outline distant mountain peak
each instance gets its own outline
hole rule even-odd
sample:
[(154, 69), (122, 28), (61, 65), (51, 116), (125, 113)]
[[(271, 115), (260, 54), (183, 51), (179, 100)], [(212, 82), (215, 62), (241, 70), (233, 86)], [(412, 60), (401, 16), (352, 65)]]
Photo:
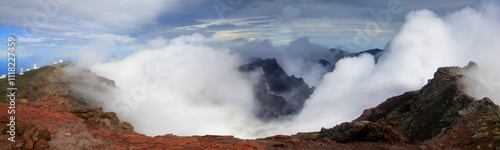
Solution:
[(296, 114), (298, 114), (302, 108), (305, 102), (313, 92), (315, 88), (309, 88), (302, 78), (298, 78), (293, 75), (289, 77), (286, 73), (279, 65), (275, 59), (256, 59), (248, 64), (242, 66), (238, 69), (243, 72), (249, 72), (259, 68), (261, 68), (264, 73), (261, 77), (256, 89), (256, 97), (259, 105), (256, 114), (258, 117), (264, 120), (276, 119)]

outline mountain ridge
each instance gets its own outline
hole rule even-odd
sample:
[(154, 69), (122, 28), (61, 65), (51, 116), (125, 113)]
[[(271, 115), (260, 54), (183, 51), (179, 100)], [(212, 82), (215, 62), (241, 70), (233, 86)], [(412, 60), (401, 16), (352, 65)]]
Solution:
[(260, 80), (255, 89), (255, 95), (259, 104), (258, 109), (257, 116), (262, 119), (265, 120), (277, 119), (297, 114), (301, 111), (305, 102), (314, 91), (314, 87), (309, 88), (302, 78), (298, 78), (293, 75), (289, 77), (286, 73), (279, 65), (275, 59), (256, 59), (251, 63), (239, 67), (239, 70), (246, 73), (262, 69), (263, 73), (259, 80)]
[[(477, 68), (477, 64), (471, 62), (465, 67), (446, 67), (438, 68), (432, 79), (420, 90), (407, 92), (401, 95), (390, 98), (373, 108), (364, 110), (361, 116), (349, 123), (344, 123), (329, 129), (324, 128), (320, 131), (318, 139), (328, 139), (340, 142), (347, 142), (359, 140), (368, 141), (371, 139), (358, 138), (372, 136), (379, 137), (379, 140), (390, 141), (390, 140), (403, 141), (407, 140), (411, 142), (422, 143), (435, 138), (454, 128), (460, 127), (465, 119), (478, 114), (495, 113), (499, 112), (499, 107), (486, 97), (482, 99), (477, 100), (465, 93), (465, 86), (462, 81), (467, 71)], [(392, 125), (395, 129), (389, 128), (379, 129), (369, 126), (373, 124), (386, 127)], [(375, 134), (362, 130), (381, 130)], [(385, 137), (392, 134), (391, 138)], [(396, 136), (405, 137), (400, 138)]]
[[(74, 66), (70, 63), (47, 66), (26, 73), (31, 78), (18, 78), (20, 85), (32, 87), (24, 92), (33, 92), (38, 94), (28, 93), (21, 94), (16, 108), (20, 113), (16, 115), (17, 120), (16, 124), (17, 130), (16, 143), (7, 141), (6, 126), (0, 126), (0, 144), (16, 149), (65, 149), (69, 148), (78, 149), (82, 148), (93, 149), (148, 149), (155, 148), (200, 149), (368, 149), (391, 149), (395, 147), (406, 149), (472, 148), (481, 147), (498, 147), (500, 143), (495, 140), (500, 133), (500, 119), (498, 106), (487, 98), (477, 100), (465, 94), (461, 80), (465, 77), (464, 70), (475, 68), (475, 64), (471, 63), (466, 67), (444, 67), (437, 70), (432, 80), (420, 90), (412, 91), (390, 98), (376, 107), (365, 110), (361, 116), (351, 122), (347, 122), (329, 129), (323, 128), (320, 132), (298, 133), (290, 136), (286, 135), (278, 135), (265, 138), (250, 140), (237, 139), (232, 136), (215, 136), (211, 135), (182, 137), (170, 134), (152, 137), (133, 132), (133, 127), (126, 122), (120, 122), (115, 113), (108, 113), (103, 111), (102, 107), (96, 107), (87, 103), (77, 103), (73, 101), (85, 100), (85, 95), (75, 98), (67, 84), (82, 84), (93, 81), (106, 81), (106, 86), (115, 87), (112, 80), (101, 78), (90, 72), (86, 75), (71, 74), (64, 66)], [(0, 103), (0, 123), (8, 124), (7, 103)], [(47, 83), (39, 82), (43, 80), (53, 81)], [(22, 84), (24, 79), (29, 84)], [(6, 92), (4, 87), (0, 92)], [(89, 76), (94, 79), (86, 80)], [(74, 82), (79, 78), (81, 82)], [(7, 80), (0, 80), (1, 84)]]

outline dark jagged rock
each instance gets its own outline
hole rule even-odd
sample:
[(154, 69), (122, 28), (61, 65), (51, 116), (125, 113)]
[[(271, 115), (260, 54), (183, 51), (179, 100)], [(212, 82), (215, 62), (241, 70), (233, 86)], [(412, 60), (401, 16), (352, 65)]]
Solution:
[(378, 62), (378, 59), (383, 55), (385, 51), (380, 49), (371, 49), (357, 53), (354, 54), (354, 56), (358, 56), (362, 54), (366, 53), (370, 54), (374, 56), (375, 62)]
[[(375, 48), (377, 49), (371, 49), (363, 51), (358, 53), (355, 53), (351, 56), (359, 56), (359, 55), (367, 53), (372, 55), (374, 56), (379, 56), (385, 51), (380, 49)], [(377, 58), (379, 57), (375, 57)]]
[(323, 67), (327, 67), (331, 66), (331, 63), (328, 61), (324, 59), (322, 59), (317, 62), (320, 63)]
[[(357, 53), (353, 53), (347, 52), (343, 50), (339, 49), (329, 49), (329, 50), (331, 53), (332, 54), (325, 57), (325, 58), (318, 61), (318, 63), (322, 64), (325, 67), (327, 67), (327, 70), (330, 72), (334, 70), (336, 62), (344, 58), (351, 57), (357, 57), (361, 55), (366, 53), (370, 54), (374, 56), (375, 62), (378, 62), (378, 60), (385, 52), (384, 50), (378, 49), (371, 49), (364, 51), (359, 52)], [(327, 62), (332, 65), (330, 66), (326, 66), (323, 64)]]
[[(339, 60), (346, 57), (351, 56), (354, 54), (340, 49), (332, 49), (334, 48), (328, 50), (332, 53), (332, 54), (326, 58), (329, 60), (338, 60)], [(335, 62), (337, 61), (333, 61)]]
[(294, 76), (288, 76), (278, 64), (275, 59), (265, 59), (267, 60), (257, 59), (251, 63), (240, 67), (239, 70), (243, 72), (250, 72), (261, 67), (264, 73), (261, 78), (259, 83), (256, 88), (256, 96), (260, 105), (258, 108), (257, 116), (265, 120), (274, 119), (285, 116), (296, 114), (301, 110), (306, 99), (308, 99), (314, 90), (314, 88), (310, 88), (303, 80), (302, 78), (298, 78)]
[(404, 137), (401, 134), (394, 130), (392, 126), (383, 124), (366, 121), (354, 121), (349, 123), (346, 122), (334, 127), (330, 129), (321, 129), (321, 130), (317, 138), (320, 139), (329, 139), (340, 143), (344, 143), (356, 141), (386, 142), (395, 143), (405, 141)]
[[(310, 88), (303, 80), (302, 78), (298, 78), (294, 76), (288, 76), (275, 60), (277, 59), (255, 59), (248, 64), (240, 67), (239, 70), (243, 72), (249, 72), (261, 67), (264, 73), (260, 82), (255, 89), (257, 99), (259, 103), (257, 112), (257, 116), (265, 120), (274, 119), (295, 114), (297, 114), (302, 108), (305, 101), (313, 92), (314, 88)], [(325, 67), (328, 72), (334, 71), (335, 63), (341, 59), (348, 57), (356, 57), (364, 53), (372, 54), (377, 62), (379, 57), (383, 55), (384, 51), (380, 49), (372, 49), (356, 53), (347, 52), (340, 49), (329, 49), (330, 55), (325, 56), (325, 58), (318, 60), (318, 63)]]
[(291, 104), (285, 100), (285, 98), (271, 94), (268, 93), (267, 88), (265, 85), (261, 84), (259, 87), (260, 89), (257, 93), (258, 103), (260, 104), (258, 109), (257, 116), (266, 120), (269, 119), (280, 118), (278, 117), (290, 115), (297, 113), (298, 110)]
[[(296, 114), (301, 110), (305, 101), (313, 92), (314, 88), (310, 88), (303, 80), (302, 78), (298, 78), (294, 76), (288, 76), (275, 60), (277, 59), (255, 59), (249, 64), (240, 67), (239, 70), (243, 72), (249, 72), (261, 67), (264, 73), (261, 79), (261, 83), (258, 84), (255, 90), (257, 99), (259, 103), (257, 112), (257, 116), (265, 120), (274, 119), (285, 116)], [(376, 61), (384, 52), (382, 49), (372, 49), (357, 53), (352, 53), (337, 49), (330, 49), (331, 54), (324, 59), (320, 59), (318, 62), (330, 72), (334, 70), (335, 63), (341, 59), (348, 57), (355, 57), (364, 53), (368, 53), (374, 56)]]
[(324, 59), (322, 59), (317, 62), (320, 64), (322, 64), (320, 65), (326, 69), (326, 70), (330, 72), (333, 71), (334, 67), (335, 64), (331, 64), (328, 60)]
[(476, 67), (475, 63), (471, 63), (466, 67), (462, 68), (456, 67), (449, 67), (439, 68), (435, 74), (433, 79), (419, 91), (408, 92), (402, 95), (390, 98), (376, 107), (365, 110), (361, 116), (354, 121), (360, 121), (364, 120), (386, 124), (391, 124), (395, 126), (397, 131), (401, 133), (412, 142), (423, 142), (431, 139), (457, 126), (465, 119), (473, 115), (482, 113), (495, 112), (499, 110), (498, 105), (494, 104), (489, 98), (484, 98), (479, 101), (463, 92), (465, 88), (462, 82), (466, 70)]
[(294, 76), (288, 76), (285, 72), (279, 65), (276, 61), (276, 59), (268, 59), (264, 60), (260, 59), (258, 59), (247, 65), (240, 67), (240, 70), (243, 71), (248, 72), (246, 71), (251, 71), (258, 68), (262, 68), (264, 72), (263, 78), (262, 81), (269, 85), (271, 91), (276, 92), (283, 92), (290, 91), (294, 88), (301, 87), (299, 88), (308, 87), (308, 85), (304, 82), (302, 78), (297, 78)]

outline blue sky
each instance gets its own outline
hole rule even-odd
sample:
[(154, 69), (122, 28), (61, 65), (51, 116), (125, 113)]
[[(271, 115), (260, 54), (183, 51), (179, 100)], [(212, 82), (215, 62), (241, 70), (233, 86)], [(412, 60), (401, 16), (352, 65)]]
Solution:
[[(214, 45), (235, 48), (247, 42), (258, 40), (269, 40), (274, 46), (285, 45), (292, 41), (301, 37), (308, 37), (310, 41), (328, 48), (340, 48), (352, 51), (359, 51), (372, 48), (383, 48), (395, 35), (404, 21), (407, 13), (414, 10), (429, 9), (439, 14), (445, 14), (474, 4), (475, 0), (443, 0), (439, 1), (427, 0), (380, 0), (376, 1), (366, 0), (255, 0), (251, 1), (233, 0), (146, 0), (142, 1), (124, 0), (119, 2), (113, 1), (87, 0), (18, 0), (14, 1), (0, 1), (0, 40), (5, 41), (10, 34), (18, 38), (17, 57), (17, 66), (21, 68), (31, 68), (33, 64), (47, 65), (59, 60), (70, 60), (78, 63), (79, 59), (83, 54), (94, 53), (97, 62), (108, 61), (121, 58), (131, 53), (153, 46), (155, 41), (167, 41), (178, 36), (199, 33), (207, 37), (212, 37)], [(0, 46), (1, 56), (5, 58), (5, 63), (0, 64), (0, 74), (6, 74), (6, 44)]]

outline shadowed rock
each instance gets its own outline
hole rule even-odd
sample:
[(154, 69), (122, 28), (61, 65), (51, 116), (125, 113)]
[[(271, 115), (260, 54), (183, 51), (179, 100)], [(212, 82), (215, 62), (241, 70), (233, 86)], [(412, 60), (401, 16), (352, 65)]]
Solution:
[(329, 139), (337, 142), (344, 143), (356, 141), (386, 142), (395, 143), (405, 141), (404, 137), (401, 134), (394, 130), (392, 126), (383, 124), (366, 121), (354, 121), (349, 123), (345, 122), (330, 129), (321, 129), (319, 134), (318, 139)]
[(132, 130), (134, 129), (132, 125), (130, 123), (126, 122), (120, 122), (120, 121), (114, 112), (104, 112), (102, 107), (95, 107), (97, 108), (83, 109), (76, 109), (72, 110), (72, 113), (81, 118), (92, 122), (98, 124), (102, 124), (108, 128), (118, 133), (125, 134), (137, 134)]
[(314, 90), (314, 87), (310, 88), (303, 80), (302, 78), (298, 78), (294, 76), (288, 76), (278, 64), (275, 59), (268, 59), (264, 60), (260, 59), (256, 59), (251, 63), (240, 67), (239, 70), (243, 72), (250, 72), (260, 68), (263, 70), (264, 74), (261, 76), (260, 81), (255, 88), (256, 94), (255, 94), (259, 103), (258, 109), (256, 115), (260, 118), (266, 120), (273, 119), (296, 114), (301, 110), (306, 99), (308, 99)]
[(434, 75), (433, 79), (419, 91), (408, 92), (402, 95), (390, 98), (376, 107), (370, 109), (364, 110), (363, 114), (354, 121), (369, 120), (367, 121), (376, 122), (394, 125), (398, 131), (411, 141), (416, 142), (423, 142), (433, 138), (459, 125), (465, 119), (473, 115), (482, 113), (495, 112), (499, 110), (498, 105), (494, 104), (489, 98), (485, 98), (478, 100), (468, 95), (464, 92), (465, 86), (462, 82), (466, 70), (477, 67), (475, 63), (471, 62), (468, 66), (463, 68), (455, 67), (447, 67), (439, 68)]

